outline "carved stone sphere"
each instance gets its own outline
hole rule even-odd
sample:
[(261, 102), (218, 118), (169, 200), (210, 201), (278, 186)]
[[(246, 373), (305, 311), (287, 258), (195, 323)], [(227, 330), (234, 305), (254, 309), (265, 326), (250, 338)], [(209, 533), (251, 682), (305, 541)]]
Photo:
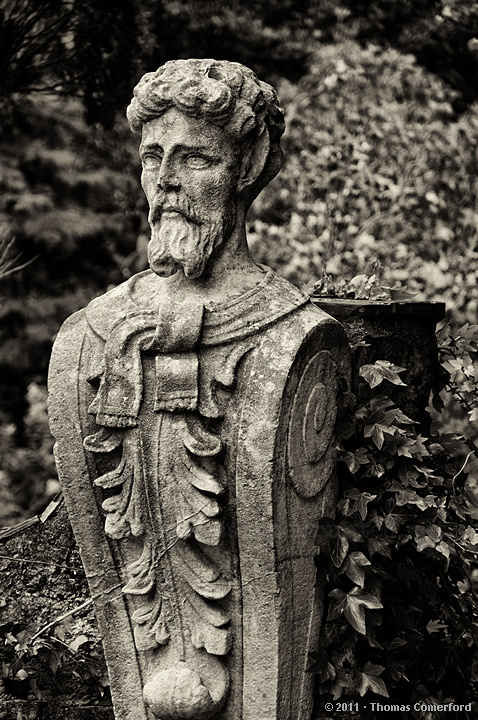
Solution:
[(218, 703), (213, 700), (208, 690), (202, 683), (199, 674), (190, 668), (184, 663), (180, 662), (167, 669), (152, 676), (145, 685), (143, 691), (144, 700), (158, 720), (207, 720), (218, 710)]

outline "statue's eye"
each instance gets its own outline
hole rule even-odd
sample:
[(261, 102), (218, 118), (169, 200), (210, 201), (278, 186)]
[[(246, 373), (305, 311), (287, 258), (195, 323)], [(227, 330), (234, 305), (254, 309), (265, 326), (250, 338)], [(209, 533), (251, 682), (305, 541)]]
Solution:
[(189, 168), (194, 169), (205, 169), (211, 165), (211, 160), (203, 155), (197, 154), (191, 154), (186, 157), (186, 163)]
[(161, 163), (161, 159), (156, 155), (151, 154), (143, 155), (141, 159), (143, 168), (146, 169), (154, 169), (158, 167)]

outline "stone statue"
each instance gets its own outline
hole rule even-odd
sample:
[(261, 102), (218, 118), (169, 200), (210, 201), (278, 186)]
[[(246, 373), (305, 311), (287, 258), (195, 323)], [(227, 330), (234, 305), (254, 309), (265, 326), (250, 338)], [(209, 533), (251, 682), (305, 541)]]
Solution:
[(281, 168), (279, 140), (285, 126), (274, 90), (242, 65), (232, 62), (194, 59), (169, 62), (140, 80), (127, 113), (132, 130), (141, 136), (142, 183), (150, 208), (149, 270), (136, 275), (68, 319), (55, 342), (50, 369), (50, 418), (58, 469), (73, 529), (80, 547), (102, 635), (117, 720), (310, 720), (313, 699), (311, 674), (306, 674), (309, 650), (317, 650), (322, 603), (315, 585), (315, 538), (319, 519), (333, 511), (335, 496), (333, 437), (339, 385), (348, 379), (349, 349), (342, 326), (309, 303), (309, 298), (271, 270), (255, 264), (246, 246), (245, 215), (252, 201)]

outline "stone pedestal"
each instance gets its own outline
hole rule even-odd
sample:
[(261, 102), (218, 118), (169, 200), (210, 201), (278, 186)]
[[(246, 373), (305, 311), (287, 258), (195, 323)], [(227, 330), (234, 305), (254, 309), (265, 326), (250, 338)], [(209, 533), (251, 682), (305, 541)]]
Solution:
[(430, 418), (427, 412), (430, 393), (438, 368), (437, 343), (435, 331), (437, 323), (445, 317), (445, 304), (440, 302), (391, 302), (326, 298), (315, 298), (313, 303), (340, 321), (346, 331), (350, 344), (354, 349), (354, 360), (357, 367), (380, 360), (387, 360), (406, 369), (401, 376), (407, 387), (397, 388), (395, 400), (400, 408), (410, 417), (419, 422), (423, 431), (429, 432)]
[(55, 454), (68, 510), (93, 596), (108, 665), (116, 720), (199, 720), (210, 718), (225, 720), (310, 720), (313, 700), (313, 676), (307, 673), (308, 653), (317, 647), (321, 619), (321, 601), (315, 589), (315, 539), (319, 518), (333, 514), (337, 489), (334, 477), (334, 429), (338, 391), (349, 382), (349, 350), (344, 331), (338, 323), (308, 303), (300, 293), (269, 273), (258, 298), (247, 297), (249, 315), (238, 311), (206, 315), (197, 352), (199, 386), (196, 410), (161, 405), (158, 396), (164, 373), (180, 372), (195, 359), (172, 354), (150, 349), (139, 353), (143, 399), (136, 424), (118, 428), (98, 427), (99, 403), (107, 392), (108, 342), (100, 340), (94, 312), (77, 314), (66, 323), (55, 344), (50, 371), (50, 420), (56, 443)]

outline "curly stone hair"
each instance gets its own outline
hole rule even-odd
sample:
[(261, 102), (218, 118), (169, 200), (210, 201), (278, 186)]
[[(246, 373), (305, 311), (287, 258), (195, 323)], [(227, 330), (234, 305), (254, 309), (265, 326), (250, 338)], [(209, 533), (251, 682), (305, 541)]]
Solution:
[(222, 127), (239, 145), (254, 142), (266, 127), (270, 144), (269, 154), (263, 170), (249, 190), (252, 198), (280, 171), (282, 157), (279, 142), (285, 127), (283, 110), (279, 106), (275, 90), (268, 84), (257, 79), (253, 71), (239, 63), (209, 59), (186, 59), (167, 62), (156, 71), (145, 74), (134, 89), (134, 96), (127, 110), (127, 118), (133, 133), (141, 134), (143, 124), (159, 116), (174, 106), (185, 115), (205, 119), (212, 124)]

